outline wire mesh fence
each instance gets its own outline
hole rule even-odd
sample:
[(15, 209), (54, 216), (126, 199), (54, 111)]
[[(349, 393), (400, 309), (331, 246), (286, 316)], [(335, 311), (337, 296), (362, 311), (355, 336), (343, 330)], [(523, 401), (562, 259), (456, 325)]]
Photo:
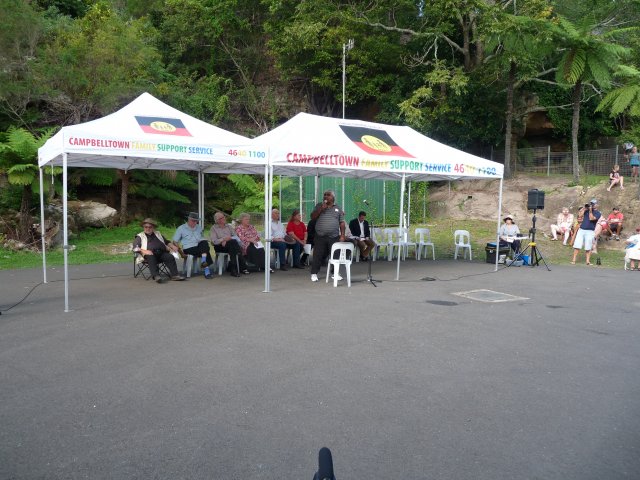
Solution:
[[(569, 175), (573, 174), (572, 152), (553, 152), (550, 147), (537, 147), (533, 148), (518, 149), (515, 156), (512, 160), (512, 170), (514, 174), (520, 173), (549, 175)], [(614, 165), (619, 164), (621, 175), (629, 175), (631, 171), (627, 156), (622, 148), (616, 148), (592, 150), (584, 150), (578, 152), (580, 175), (608, 175)], [(492, 160), (504, 163), (504, 151), (493, 153)]]

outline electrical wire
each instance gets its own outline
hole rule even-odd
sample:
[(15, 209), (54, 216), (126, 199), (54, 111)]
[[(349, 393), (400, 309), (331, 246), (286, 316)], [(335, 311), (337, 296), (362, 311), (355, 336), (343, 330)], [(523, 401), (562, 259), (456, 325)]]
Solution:
[[(0, 308), (0, 315), (9, 311), (22, 303), (40, 286), (44, 284), (42, 281), (32, 287), (23, 298), (16, 303), (6, 308)], [(110, 278), (130, 276), (129, 274), (120, 274), (118, 275), (105, 275), (88, 277), (70, 278), (69, 281), (84, 280), (88, 280), (104, 278)], [(63, 282), (64, 278), (59, 280), (53, 280), (46, 283), (52, 283)]]

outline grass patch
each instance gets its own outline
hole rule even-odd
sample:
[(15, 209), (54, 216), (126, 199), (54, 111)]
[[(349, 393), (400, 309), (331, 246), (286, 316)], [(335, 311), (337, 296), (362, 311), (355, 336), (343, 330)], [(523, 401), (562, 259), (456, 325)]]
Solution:
[[(458, 229), (464, 229), (470, 232), (471, 238), (473, 261), (484, 262), (486, 258), (485, 246), (489, 242), (496, 242), (496, 222), (479, 220), (455, 220), (439, 219), (432, 221), (425, 225), (413, 225), (411, 230), (425, 226), (430, 228), (432, 238), (436, 251), (436, 259), (453, 259), (455, 248), (453, 240), (453, 232)], [(552, 241), (544, 236), (542, 229), (538, 228), (536, 236), (537, 245), (546, 262), (550, 265), (569, 265), (572, 259), (573, 249), (569, 246), (563, 246), (561, 241)], [(593, 254), (591, 260), (593, 264), (599, 256), (603, 267), (622, 268), (624, 259), (624, 240), (618, 241), (601, 242), (598, 255)], [(584, 263), (586, 258), (583, 251), (578, 256), (577, 263)], [(527, 233), (531, 224), (520, 224), (520, 230)]]
[[(135, 235), (141, 231), (141, 227), (135, 224), (124, 227), (89, 229), (69, 240), (70, 245), (75, 245), (75, 249), (69, 252), (69, 261), (71, 265), (112, 263), (131, 262), (131, 254), (126, 247), (132, 242)], [(474, 262), (484, 262), (486, 257), (485, 247), (487, 242), (495, 242), (496, 234), (496, 221), (437, 219), (429, 222), (425, 225), (413, 225), (411, 229), (427, 226), (431, 230), (432, 240), (435, 245), (437, 259), (453, 259), (454, 251), (453, 232), (458, 229), (468, 230), (471, 235), (472, 251)], [(560, 241), (554, 242), (544, 236), (539, 228), (537, 235), (538, 247), (549, 265), (570, 264), (573, 248), (564, 246)], [(0, 269), (35, 268), (42, 266), (41, 254), (26, 252), (16, 252), (0, 249)], [(604, 242), (600, 249), (599, 256), (604, 267), (621, 268), (623, 264), (624, 251), (619, 248), (625, 244), (621, 242)], [(47, 265), (52, 266), (63, 265), (63, 253), (61, 247), (47, 252)], [(176, 226), (160, 226), (159, 230), (171, 238)], [(525, 232), (530, 228), (530, 224), (522, 224), (518, 226)], [(584, 252), (578, 258), (578, 263), (584, 263)], [(592, 264), (596, 259), (595, 254), (592, 258)]]
[[(68, 256), (70, 265), (116, 263), (131, 261), (132, 257), (128, 247), (132, 242), (135, 235), (141, 231), (141, 227), (137, 224), (132, 224), (125, 227), (119, 227), (87, 229), (69, 239), (69, 245), (76, 246), (74, 250), (70, 251)], [(42, 267), (42, 258), (40, 253), (20, 251), (16, 252), (0, 248), (0, 270), (20, 268), (27, 268)], [(64, 262), (63, 250), (60, 246), (47, 252), (47, 266), (62, 266)], [(158, 230), (165, 233), (171, 237), (176, 228), (175, 226), (159, 226)]]

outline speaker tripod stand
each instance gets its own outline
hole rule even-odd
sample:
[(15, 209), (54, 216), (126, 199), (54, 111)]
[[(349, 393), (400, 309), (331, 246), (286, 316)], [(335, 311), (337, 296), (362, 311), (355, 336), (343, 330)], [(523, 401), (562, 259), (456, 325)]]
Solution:
[(518, 253), (518, 255), (514, 258), (513, 262), (515, 262), (523, 257), (526, 252), (529, 251), (530, 266), (534, 267), (539, 265), (540, 261), (543, 262), (548, 271), (550, 271), (550, 269), (537, 245), (535, 240), (536, 234), (536, 209), (533, 209), (532, 227), (529, 231), (531, 238), (530, 242), (525, 249)]

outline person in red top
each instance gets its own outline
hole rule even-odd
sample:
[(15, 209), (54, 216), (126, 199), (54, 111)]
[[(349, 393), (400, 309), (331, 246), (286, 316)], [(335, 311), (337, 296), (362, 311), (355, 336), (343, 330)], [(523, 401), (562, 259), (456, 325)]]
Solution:
[(616, 240), (620, 240), (619, 236), (622, 230), (623, 226), (624, 215), (620, 211), (618, 207), (614, 207), (611, 214), (607, 218), (607, 222), (612, 235)]
[(302, 250), (306, 244), (307, 240), (307, 230), (305, 225), (301, 220), (301, 215), (299, 210), (294, 210), (286, 227), (286, 233), (295, 242), (291, 245), (293, 250), (294, 268), (305, 268), (301, 265), (301, 261), (300, 259)]

